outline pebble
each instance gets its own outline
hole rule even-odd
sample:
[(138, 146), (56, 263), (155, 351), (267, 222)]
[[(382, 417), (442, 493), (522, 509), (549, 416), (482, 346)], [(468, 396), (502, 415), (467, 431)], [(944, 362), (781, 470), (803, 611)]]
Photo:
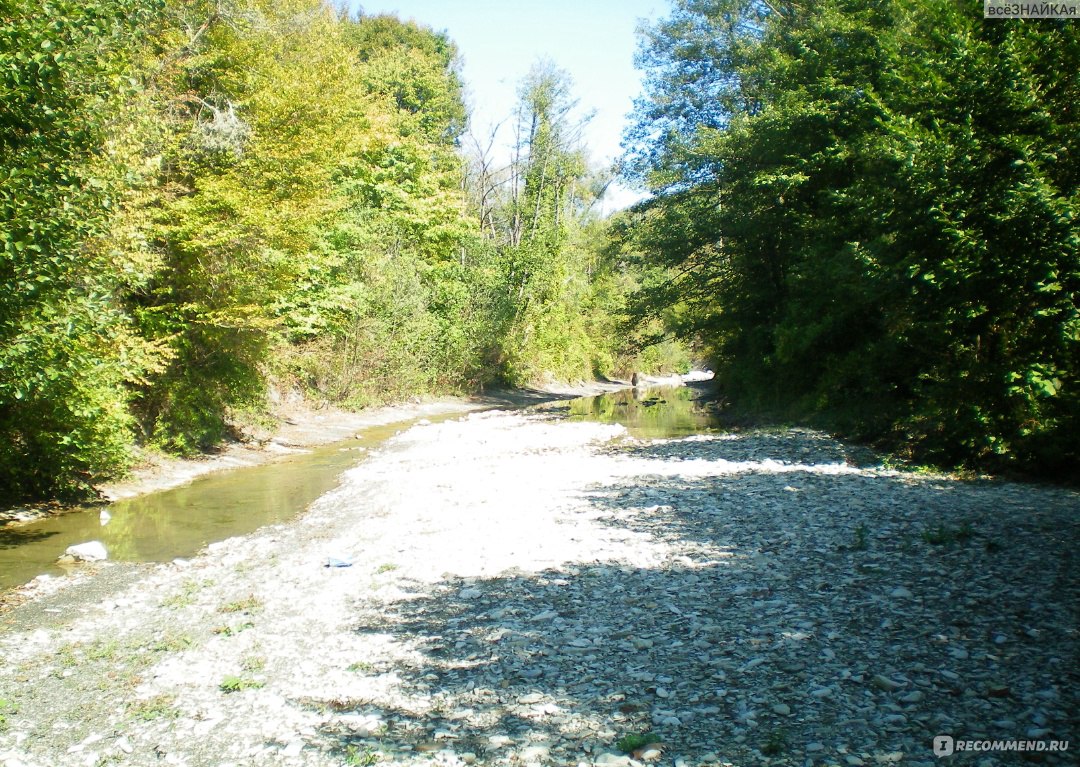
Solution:
[(95, 540), (79, 544), (70, 545), (66, 549), (64, 554), (61, 558), (76, 562), (93, 562), (104, 561), (108, 559), (108, 553), (104, 544), (100, 541)]
[[(688, 440), (640, 440), (609, 424), (560, 422), (555, 414), (496, 413), (426, 425), (421, 437), (406, 430), (390, 449), (373, 451), (296, 524), (212, 546), (186, 563), (148, 572), (133, 589), (49, 616), (33, 630), (0, 628), (0, 689), (18, 691), (18, 709), (0, 735), (0, 753), (33, 767), (81, 762), (93, 749), (65, 753), (88, 732), (114, 733), (121, 715), (125, 735), (93, 747), (134, 767), (167, 763), (340, 767), (343, 742), (402, 767), (680, 764), (689, 767), (762, 764), (760, 747), (780, 727), (791, 752), (771, 761), (790, 765), (933, 764), (928, 732), (1039, 738), (1068, 729), (1064, 670), (1072, 647), (1064, 605), (1076, 600), (1076, 583), (1062, 579), (1071, 540), (1080, 539), (1073, 492), (1001, 482), (971, 482), (846, 464), (847, 447), (809, 430), (707, 434)], [(991, 555), (980, 545), (927, 546), (921, 531), (969, 520), (984, 538), (1017, 543)], [(331, 580), (309, 572), (328, 552), (377, 552)], [(169, 718), (142, 720), (129, 710), (102, 717), (98, 700), (162, 702)], [(267, 685), (226, 695), (217, 684), (255, 661)], [(643, 749), (636, 760), (618, 750), (621, 739), (653, 729), (665, 748)], [(261, 605), (242, 616), (219, 608), (252, 598)], [(862, 526), (870, 546), (854, 551), (852, 531)], [(1000, 605), (1016, 605), (1003, 620)]]
[(871, 680), (872, 684), (879, 689), (886, 691), (894, 691), (899, 689), (904, 685), (880, 674), (875, 674)]

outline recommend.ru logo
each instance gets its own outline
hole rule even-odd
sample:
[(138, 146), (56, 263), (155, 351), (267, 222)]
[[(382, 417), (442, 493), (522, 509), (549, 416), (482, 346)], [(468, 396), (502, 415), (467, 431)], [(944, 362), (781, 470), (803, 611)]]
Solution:
[(933, 751), (936, 757), (940, 757), (951, 756), (954, 752), (954, 740), (952, 736), (946, 735), (939, 735), (934, 737), (933, 742)]
[(982, 739), (978, 740), (958, 740), (949, 735), (938, 735), (933, 738), (933, 753), (938, 757), (946, 757), (958, 752), (1041, 752), (1060, 753), (1069, 750), (1069, 740), (1029, 740), (1023, 739), (1001, 740)]

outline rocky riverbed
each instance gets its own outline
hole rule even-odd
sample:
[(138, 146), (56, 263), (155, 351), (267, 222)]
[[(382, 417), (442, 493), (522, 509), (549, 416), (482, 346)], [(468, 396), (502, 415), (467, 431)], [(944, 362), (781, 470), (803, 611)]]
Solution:
[[(929, 765), (933, 736), (1069, 742), (1069, 752), (1030, 754), (1045, 764), (1072, 763), (1077, 753), (1078, 595), (1076, 541), (1080, 539), (1080, 496), (1069, 490), (899, 472), (857, 464), (845, 446), (809, 430), (755, 431), (650, 441), (632, 440), (620, 426), (496, 411), (409, 429), (364, 461), (296, 522), (213, 545), (193, 560), (154, 566), (103, 565), (65, 585), (36, 582), (23, 604), (0, 615), (0, 765), (43, 767), (74, 765), (637, 765)], [(958, 764), (996, 765), (1022, 761), (1016, 752), (950, 756)]]

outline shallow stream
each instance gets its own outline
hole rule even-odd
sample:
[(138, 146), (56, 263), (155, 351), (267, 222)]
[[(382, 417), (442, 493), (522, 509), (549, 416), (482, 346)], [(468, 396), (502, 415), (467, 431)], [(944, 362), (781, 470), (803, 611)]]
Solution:
[[(262, 526), (292, 520), (316, 499), (336, 486), (341, 474), (364, 458), (365, 453), (413, 424), (408, 422), (367, 429), (355, 440), (336, 443), (259, 466), (212, 473), (182, 486), (92, 507), (22, 525), (0, 528), (0, 590), (20, 585), (43, 573), (62, 574), (65, 570), (55, 562), (68, 546), (94, 540), (103, 542), (112, 561), (157, 562), (192, 556), (209, 543), (251, 532)], [(563, 413), (571, 419), (625, 424), (633, 435), (644, 438), (683, 436), (708, 430), (714, 424), (710, 415), (694, 399), (695, 389), (687, 387), (624, 391), (539, 406), (545, 411)]]

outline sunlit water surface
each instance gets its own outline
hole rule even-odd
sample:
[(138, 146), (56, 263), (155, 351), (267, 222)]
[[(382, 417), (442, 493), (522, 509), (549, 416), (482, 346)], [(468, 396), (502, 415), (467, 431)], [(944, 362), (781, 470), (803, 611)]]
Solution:
[[(71, 545), (96, 540), (104, 543), (111, 561), (156, 562), (191, 556), (210, 543), (253, 531), (262, 526), (292, 520), (317, 498), (334, 488), (343, 472), (363, 459), (366, 450), (376, 447), (411, 424), (400, 424), (366, 429), (358, 439), (326, 446), (264, 465), (209, 474), (179, 487), (93, 507), (19, 526), (0, 529), (0, 590), (20, 585), (42, 574), (62, 574), (57, 558)], [(681, 436), (708, 431), (715, 422), (694, 398), (691, 387), (625, 391), (540, 406), (545, 411), (565, 414), (569, 419), (624, 424), (634, 436), (645, 438)]]
[(702, 389), (688, 386), (676, 388), (627, 389), (600, 396), (583, 398), (555, 404), (553, 407), (567, 414), (571, 420), (594, 421), (624, 425), (634, 437), (649, 439), (680, 437), (709, 432), (718, 426), (713, 412), (701, 398)]

